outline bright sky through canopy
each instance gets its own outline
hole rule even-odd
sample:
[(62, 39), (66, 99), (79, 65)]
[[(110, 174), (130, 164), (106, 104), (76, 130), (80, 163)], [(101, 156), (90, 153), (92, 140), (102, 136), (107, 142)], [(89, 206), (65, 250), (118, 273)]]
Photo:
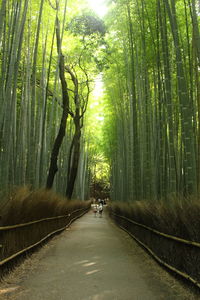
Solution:
[(98, 17), (103, 17), (107, 12), (108, 9), (105, 3), (105, 0), (88, 0), (89, 6), (100, 16)]
[(97, 99), (101, 97), (102, 97), (103, 93), (103, 87), (102, 74), (100, 74), (96, 77), (95, 82), (95, 86), (93, 92), (93, 96)]
[(103, 95), (104, 89), (103, 87), (102, 74), (99, 74), (95, 79), (95, 83), (93, 92), (92, 93), (92, 103), (90, 104), (90, 108), (94, 110), (93, 114), (95, 115), (95, 119), (100, 120), (98, 121), (103, 121), (104, 119), (102, 112), (102, 108), (100, 103)]

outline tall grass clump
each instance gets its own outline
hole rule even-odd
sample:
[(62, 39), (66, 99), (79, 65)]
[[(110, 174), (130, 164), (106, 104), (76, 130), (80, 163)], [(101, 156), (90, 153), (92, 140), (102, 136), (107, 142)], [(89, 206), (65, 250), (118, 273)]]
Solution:
[(188, 199), (188, 201), (183, 199), (178, 201), (173, 204), (168, 205), (163, 202), (157, 202), (137, 201), (133, 203), (122, 203), (118, 202), (110, 204), (109, 210), (117, 214), (122, 215), (132, 220), (145, 225), (162, 232), (168, 234), (177, 236), (184, 239), (188, 239), (193, 241), (200, 242), (200, 204), (198, 200), (194, 199)]
[(74, 210), (81, 208), (87, 207), (89, 204), (89, 202), (81, 201), (69, 201), (65, 198), (61, 196), (50, 190), (41, 189), (33, 191), (31, 191), (28, 187), (24, 187), (16, 188), (11, 194), (7, 202), (4, 206), (1, 211), (1, 226), (5, 226), (19, 224), (37, 220), (44, 218), (59, 216), (68, 214)]

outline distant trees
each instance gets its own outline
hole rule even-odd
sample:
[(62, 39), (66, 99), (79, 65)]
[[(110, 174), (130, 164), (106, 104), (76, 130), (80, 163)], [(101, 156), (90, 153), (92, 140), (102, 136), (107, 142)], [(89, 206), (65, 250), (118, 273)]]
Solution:
[(84, 117), (87, 109), (91, 88), (90, 86), (93, 81), (92, 78), (96, 72), (95, 53), (102, 41), (103, 37), (105, 34), (105, 28), (102, 21), (92, 16), (86, 14), (74, 18), (68, 26), (69, 30), (76, 36), (80, 37), (80, 42), (81, 46), (78, 54), (76, 60), (73, 60), (71, 66), (67, 65), (65, 68), (69, 75), (72, 83), (72, 87), (70, 93), (72, 94), (73, 104), (71, 104), (70, 114), (73, 120), (75, 129), (72, 141), (70, 147), (68, 165), (67, 180), (66, 197), (71, 198), (73, 193), (75, 182), (77, 176), (80, 156), (81, 138), (82, 130), (84, 123)]
[[(74, 111), (69, 111), (73, 121), (75, 128), (72, 141), (70, 147), (68, 165), (67, 180), (67, 184), (66, 195), (70, 200), (73, 193), (75, 181), (77, 176), (80, 156), (81, 138), (81, 131), (83, 124), (84, 115), (86, 111), (88, 103), (90, 92), (89, 80), (87, 72), (81, 65), (80, 58), (79, 61), (79, 67), (85, 76), (85, 81), (80, 82), (77, 75), (75, 71), (68, 66), (65, 68), (70, 75), (71, 79), (73, 83), (73, 91), (72, 89), (74, 104)], [(87, 90), (85, 93), (85, 88)]]

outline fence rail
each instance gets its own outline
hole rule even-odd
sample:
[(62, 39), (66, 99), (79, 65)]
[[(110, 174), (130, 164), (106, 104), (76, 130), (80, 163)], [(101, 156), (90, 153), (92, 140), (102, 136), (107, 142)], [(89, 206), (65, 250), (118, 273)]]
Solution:
[(71, 212), (65, 215), (61, 216), (46, 218), (30, 222), (8, 226), (0, 227), (0, 267), (13, 260), (24, 253), (30, 250), (39, 245), (49, 238), (55, 234), (64, 230), (71, 225), (71, 223), (89, 211), (90, 207), (81, 208)]
[[(123, 224), (118, 220), (120, 219), (126, 222), (127, 222), (133, 226), (136, 226), (156, 235), (162, 238), (168, 239), (181, 245), (185, 245), (187, 247), (195, 248), (198, 252), (200, 247), (200, 243), (182, 239), (177, 237), (160, 232), (159, 231), (140, 223), (134, 221), (124, 216), (119, 215), (114, 213), (115, 212), (110, 211), (110, 215), (115, 221), (119, 227), (125, 231), (144, 248), (150, 253), (155, 260), (165, 267), (171, 271), (172, 271), (190, 282), (200, 289), (200, 281), (192, 276), (193, 275), (186, 273), (188, 272), (184, 272), (177, 267), (172, 265), (164, 260), (165, 256), (164, 254), (164, 258), (160, 257), (159, 258), (159, 254), (152, 250), (151, 244), (150, 239), (151, 241), (151, 237), (147, 239), (148, 243), (145, 243), (142, 239), (140, 235), (137, 231), (137, 235), (130, 231), (132, 231), (129, 226), (125, 226), (128, 224)], [(197, 273), (199, 274), (199, 272), (200, 267), (198, 263), (198, 266), (194, 266), (199, 268)], [(175, 254), (176, 250), (175, 252), (174, 250), (174, 256)], [(152, 239), (153, 241), (153, 236)]]
[(81, 211), (85, 209), (86, 208), (80, 208), (82, 209), (78, 209), (68, 214), (60, 216), (45, 218), (29, 222), (20, 224), (13, 225), (0, 227), (0, 231), (2, 231), (24, 227), (34, 224), (51, 220), (56, 220), (69, 217), (73, 214), (79, 211)]
[(200, 243), (183, 239), (178, 237), (166, 234), (152, 228), (140, 223), (134, 221), (124, 216), (119, 215), (112, 212), (112, 214), (118, 217), (128, 221), (129, 222), (133, 224), (144, 228), (156, 234), (166, 238), (169, 239), (182, 243), (196, 247), (200, 248)]

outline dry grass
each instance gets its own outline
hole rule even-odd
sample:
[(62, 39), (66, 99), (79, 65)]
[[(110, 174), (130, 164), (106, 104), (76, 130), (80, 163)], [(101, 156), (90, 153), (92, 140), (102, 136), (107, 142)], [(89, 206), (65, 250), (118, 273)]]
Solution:
[[(19, 187), (21, 188), (16, 188), (10, 193), (6, 203), (1, 209), (1, 227), (6, 226), (26, 223), (47, 218), (47, 219), (40, 222), (34, 223), (21, 227), (16, 227), (8, 230), (1, 228), (0, 243), (2, 246), (0, 253), (0, 262), (23, 250), (31, 246), (36, 244), (40, 241), (47, 238), (48, 236), (65, 228), (70, 223), (90, 208), (90, 201), (69, 201), (65, 198), (56, 194), (52, 191), (43, 189), (32, 191), (27, 187)], [(0, 278), (4, 272), (8, 268), (12, 267), (13, 261), (11, 263), (4, 265), (0, 268)], [(67, 217), (52, 219), (48, 219), (49, 217), (64, 216)], [(72, 210), (74, 214), (71, 214)]]
[(88, 202), (78, 201), (69, 201), (65, 198), (57, 194), (50, 190), (43, 189), (32, 191), (26, 186), (17, 188), (11, 193), (6, 205), (5, 205), (1, 211), (1, 226), (12, 225), (24, 223), (44, 218), (52, 217), (57, 216), (64, 215), (74, 210), (88, 206)]
[(126, 204), (122, 203), (112, 203), (112, 210), (116, 213), (121, 214), (137, 222), (148, 226), (158, 230), (162, 232), (177, 236), (186, 239), (200, 242), (200, 202), (195, 199), (190, 199), (186, 202), (184, 198), (181, 202), (180, 200), (171, 205), (167, 205), (162, 202), (155, 202), (137, 201), (131, 204), (129, 203)]

